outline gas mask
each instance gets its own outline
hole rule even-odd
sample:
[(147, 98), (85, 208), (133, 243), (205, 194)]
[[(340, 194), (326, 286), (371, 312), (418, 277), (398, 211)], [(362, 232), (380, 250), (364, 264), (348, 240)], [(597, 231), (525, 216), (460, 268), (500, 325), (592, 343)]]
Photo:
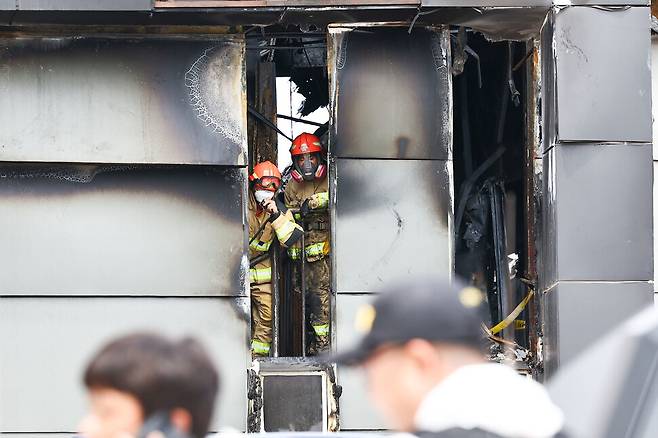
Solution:
[(266, 190), (257, 190), (254, 192), (254, 196), (257, 202), (257, 203), (261, 204), (265, 201), (273, 199), (274, 195), (274, 192)]
[[(318, 153), (307, 153), (294, 158), (294, 167), (295, 169), (292, 174), (293, 178), (298, 181), (304, 180), (305, 181), (311, 181), (317, 178), (321, 178), (326, 173), (326, 166), (322, 161)], [(315, 161), (311, 158), (315, 158)]]

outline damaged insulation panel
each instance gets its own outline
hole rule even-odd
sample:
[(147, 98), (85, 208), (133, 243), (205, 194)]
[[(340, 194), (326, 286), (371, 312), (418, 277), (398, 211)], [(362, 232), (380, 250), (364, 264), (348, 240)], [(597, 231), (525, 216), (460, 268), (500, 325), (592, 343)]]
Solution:
[(5, 165), (0, 167), (0, 236), (4, 250), (0, 258), (4, 267), (0, 272), (3, 295), (39, 294), (44, 295), (125, 295), (228, 296), (243, 295), (241, 264), (244, 245), (242, 189), (246, 177), (244, 169), (189, 166), (79, 166)]
[[(440, 274), (449, 275), (453, 262), (453, 251), (450, 162), (429, 160), (361, 160), (337, 159), (335, 247), (336, 286), (339, 293), (360, 293), (377, 291), (385, 282), (407, 275)], [(372, 179), (385, 181), (385, 185), (374, 184)]]
[(0, 40), (0, 127), (0, 161), (71, 162), (242, 165), (246, 164), (246, 96), (244, 82), (244, 40), (234, 36), (181, 38), (171, 37), (123, 37), (110, 38), (90, 37), (29, 37)]
[(452, 209), (452, 112), (449, 38), (447, 28), (415, 28), (410, 35), (406, 27), (338, 27), (331, 30), (330, 53), (333, 121), (330, 151), (334, 157), (334, 191), (335, 197), (334, 246), (335, 286), (338, 293), (354, 293), (373, 292), (384, 283), (402, 275), (440, 272), (449, 275), (453, 264)]
[[(452, 82), (448, 28), (416, 26), (410, 34), (407, 27), (360, 25), (331, 27), (329, 46), (330, 92), (332, 107), (332, 118), (329, 147), (331, 162), (332, 223), (334, 315), (332, 335), (337, 350), (346, 349), (356, 336), (352, 323), (355, 310), (384, 284), (405, 277), (429, 274), (451, 276), (454, 264), (452, 146)], [(362, 377), (344, 368), (338, 368), (338, 384), (344, 387), (340, 402), (342, 430), (384, 429), (386, 423), (370, 409), (366, 400), (366, 389)]]
[(452, 127), (450, 123), (449, 50), (447, 32), (418, 28), (410, 35), (405, 28), (367, 28), (351, 31), (338, 27), (331, 32), (335, 57), (333, 96), (335, 124), (331, 151), (334, 156), (344, 158), (449, 159), (451, 155), (450, 140)]

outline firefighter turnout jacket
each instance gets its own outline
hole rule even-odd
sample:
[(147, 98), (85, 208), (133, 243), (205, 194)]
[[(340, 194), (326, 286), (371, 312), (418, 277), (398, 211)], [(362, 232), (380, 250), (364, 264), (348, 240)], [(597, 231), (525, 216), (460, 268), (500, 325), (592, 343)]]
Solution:
[[(328, 179), (325, 175), (323, 178), (311, 181), (305, 181), (299, 182), (292, 179), (288, 182), (285, 192), (285, 201), (288, 208), (299, 210), (308, 199), (309, 216), (305, 218), (305, 247), (306, 260), (310, 262), (320, 260), (330, 253), (330, 225), (328, 207), (329, 202), (328, 189)], [(297, 241), (288, 251), (289, 258), (299, 261), (301, 252), (301, 242)], [(301, 216), (296, 214), (295, 218), (301, 221)]]
[[(268, 252), (275, 236), (286, 249), (300, 238), (303, 232), (301, 227), (296, 223), (290, 210), (281, 211), (274, 221), (269, 222), (270, 214), (259, 208), (254, 196), (250, 192), (248, 207), (249, 243), (249, 256), (250, 260), (259, 255)], [(268, 257), (249, 269), (250, 290), (252, 302), (252, 321), (253, 325), (252, 350), (256, 355), (268, 355), (272, 337), (272, 300), (271, 295), (272, 291), (271, 284), (272, 274), (271, 259)], [(265, 225), (260, 235), (254, 238), (255, 234), (264, 223)], [(285, 206), (279, 205), (280, 210)]]
[[(286, 204), (289, 208), (298, 209), (307, 209), (308, 213), (304, 217), (296, 216), (305, 229), (304, 242), (305, 246), (304, 251), (308, 263), (304, 273), (306, 280), (306, 297), (308, 305), (309, 317), (314, 334), (314, 338), (306, 353), (313, 355), (328, 351), (330, 330), (329, 311), (330, 281), (330, 267), (328, 257), (330, 250), (330, 234), (328, 206), (329, 202), (328, 191), (328, 180), (325, 176), (311, 181), (302, 181), (290, 180), (286, 188), (285, 195)], [(302, 293), (300, 280), (301, 276), (301, 240), (288, 249), (288, 257), (299, 262), (293, 264), (294, 277), (293, 286), (297, 293)]]

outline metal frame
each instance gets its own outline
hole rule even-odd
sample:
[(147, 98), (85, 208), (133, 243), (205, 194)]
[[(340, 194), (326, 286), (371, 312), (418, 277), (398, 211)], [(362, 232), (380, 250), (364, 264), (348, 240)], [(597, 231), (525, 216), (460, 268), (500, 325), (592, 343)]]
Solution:
[(263, 379), (268, 376), (290, 376), (317, 375), (322, 377), (322, 390), (323, 432), (337, 431), (337, 424), (330, 424), (330, 418), (338, 414), (331, 409), (332, 405), (337, 406), (340, 389), (335, 383), (335, 369), (333, 365), (322, 362), (312, 358), (289, 358), (270, 358), (263, 360), (256, 360), (253, 365), (248, 371), (251, 377), (251, 385), (257, 385), (258, 389), (254, 387), (248, 389), (248, 393), (254, 396), (250, 401), (258, 407), (257, 413), (250, 411), (249, 415), (254, 421), (256, 414), (260, 429), (247, 431), (251, 433), (265, 432), (264, 428), (263, 393)]

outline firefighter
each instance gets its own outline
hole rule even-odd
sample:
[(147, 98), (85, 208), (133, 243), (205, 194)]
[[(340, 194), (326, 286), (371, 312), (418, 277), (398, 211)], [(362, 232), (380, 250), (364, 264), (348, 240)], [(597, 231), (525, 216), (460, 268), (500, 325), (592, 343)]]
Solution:
[(294, 139), (290, 150), (293, 163), (292, 178), (285, 189), (285, 200), (287, 208), (298, 209), (299, 213), (296, 217), (303, 225), (305, 232), (305, 248), (301, 250), (301, 241), (288, 249), (288, 255), (294, 261), (293, 266), (294, 278), (293, 285), (297, 293), (301, 293), (301, 259), (303, 251), (305, 258), (305, 277), (307, 312), (313, 330), (312, 341), (307, 352), (312, 355), (327, 351), (329, 347), (329, 316), (330, 270), (329, 259), (330, 245), (329, 238), (330, 234), (328, 208), (329, 204), (326, 153), (318, 137), (308, 133), (302, 133)]
[[(269, 251), (275, 235), (283, 247), (289, 247), (302, 236), (302, 228), (296, 224), (292, 214), (275, 195), (281, 185), (281, 175), (277, 167), (269, 161), (265, 161), (256, 165), (250, 177), (250, 193), (248, 205), (249, 245), (250, 260)], [(253, 357), (269, 356), (272, 337), (272, 290), (271, 281), (272, 275), (271, 258), (267, 257), (249, 269), (250, 291), (252, 306), (252, 336), (251, 349)]]

